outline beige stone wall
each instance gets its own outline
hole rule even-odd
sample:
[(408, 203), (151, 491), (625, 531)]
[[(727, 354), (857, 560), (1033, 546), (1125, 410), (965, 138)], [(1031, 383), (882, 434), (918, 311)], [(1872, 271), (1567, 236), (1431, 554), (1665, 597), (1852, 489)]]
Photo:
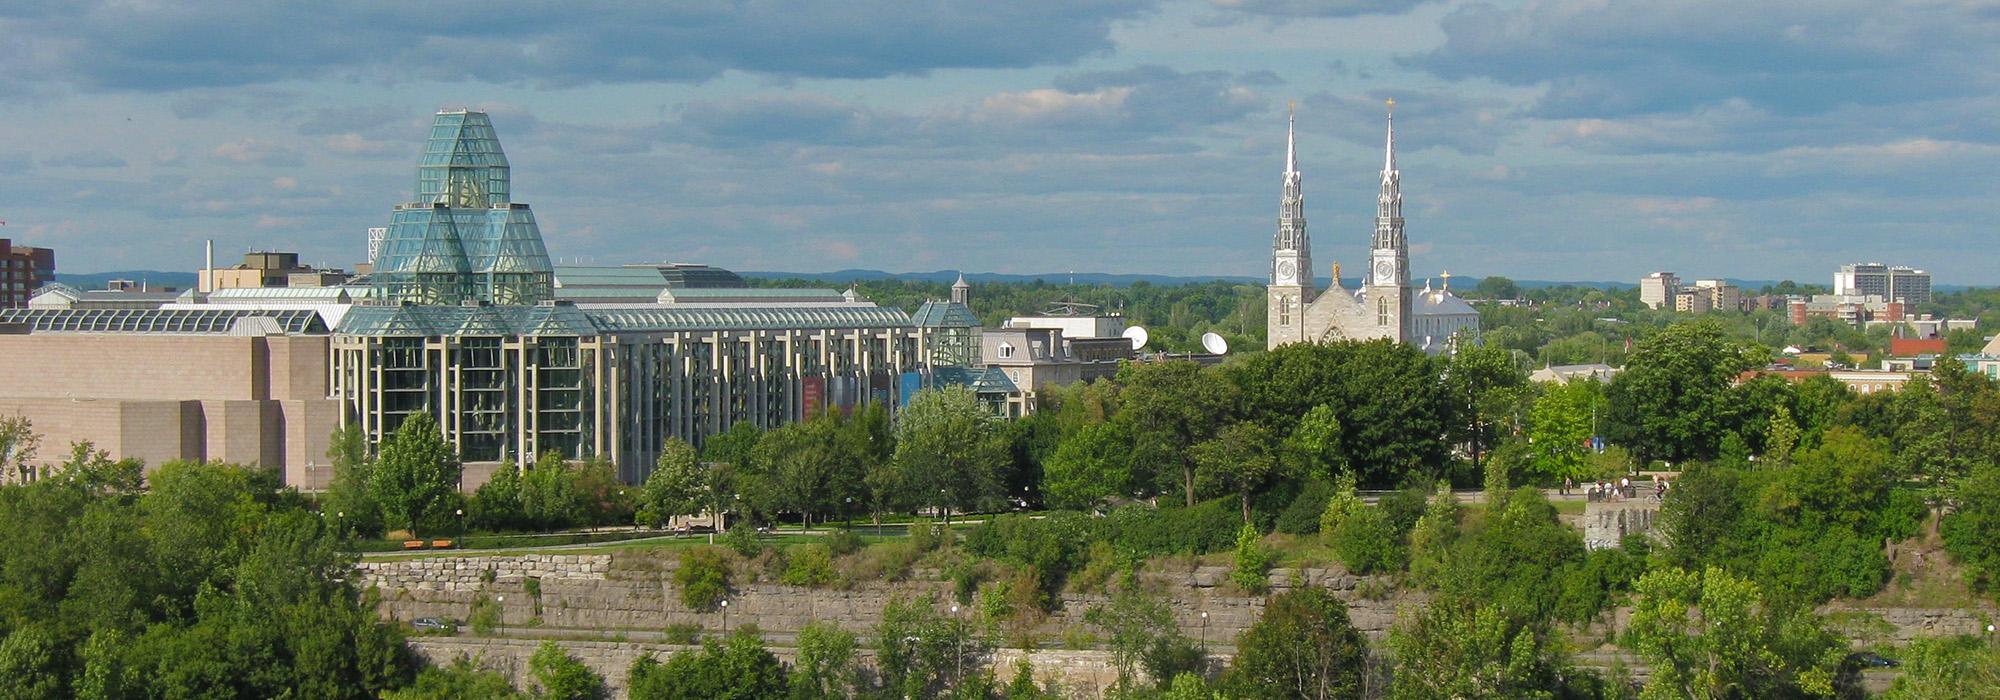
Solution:
[(88, 440), (116, 458), (138, 458), (153, 466), (175, 459), (203, 459), (285, 467), (288, 483), (301, 484), (306, 461), (323, 461), (329, 434), (339, 422), (338, 402), (327, 398), (328, 338), (305, 336), (246, 337), (214, 335), (83, 334), (43, 333), (0, 336), (0, 414), (28, 416), (43, 439), (42, 462), (59, 462), (72, 442)]

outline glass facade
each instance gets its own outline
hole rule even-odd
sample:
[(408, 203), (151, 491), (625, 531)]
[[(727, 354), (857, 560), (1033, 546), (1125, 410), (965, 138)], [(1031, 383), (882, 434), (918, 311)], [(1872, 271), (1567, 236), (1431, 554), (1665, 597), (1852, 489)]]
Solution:
[(437, 113), (426, 149), (418, 167), (414, 202), (396, 207), (381, 242), (372, 279), (379, 299), (427, 304), (453, 304), (472, 300), (505, 305), (529, 305), (553, 298), (553, 270), (530, 206), (510, 201), (511, 186), (509, 166), (488, 116), (482, 112), (459, 111)]

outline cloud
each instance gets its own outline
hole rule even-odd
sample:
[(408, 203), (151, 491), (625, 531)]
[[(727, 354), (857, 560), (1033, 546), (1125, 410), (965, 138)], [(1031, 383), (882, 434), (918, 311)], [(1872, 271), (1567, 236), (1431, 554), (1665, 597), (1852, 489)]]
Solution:
[(46, 167), (59, 167), (93, 169), (100, 168), (119, 168), (127, 165), (127, 161), (121, 157), (102, 151), (93, 150), (71, 153), (43, 160), (42, 165)]
[(1211, 0), (1216, 7), (1245, 14), (1279, 17), (1346, 17), (1367, 14), (1401, 14), (1423, 3), (1427, 0)]
[(297, 151), (290, 147), (277, 145), (255, 139), (246, 139), (238, 141), (223, 143), (212, 149), (211, 156), (219, 160), (237, 164), (272, 166), (297, 166), (303, 164), (303, 159)]
[(1535, 113), (1552, 118), (1613, 118), (1627, 115), (1689, 110), (1733, 99), (1786, 117), (1822, 113), (1846, 105), (1989, 94), (1997, 83), (1988, 66), (2000, 63), (2000, 16), (1967, 2), (1895, 3), (1849, 0), (1807, 3), (1744, 3), (1719, 0), (1660, 2), (1649, 0), (1539, 0), (1505, 8), (1479, 2), (1455, 9), (1441, 21), (1446, 41), (1435, 50), (1404, 58), (1404, 63), (1453, 80), (1488, 79), (1509, 85), (1546, 86)]
[(1377, 90), (1364, 95), (1319, 93), (1308, 96), (1301, 105), (1298, 119), (1302, 132), (1329, 132), (1344, 140), (1380, 149), (1385, 139), (1387, 100), (1395, 99), (1399, 151), (1411, 152), (1434, 146), (1446, 147), (1467, 154), (1491, 155), (1502, 141), (1520, 130), (1523, 124), (1518, 108), (1503, 98), (1470, 96), (1460, 91), (1404, 90), (1389, 91)]
[(860, 78), (923, 74), (945, 68), (1012, 68), (1066, 63), (1111, 50), (1110, 25), (1146, 13), (1153, 3), (1142, 0), (1079, 3), (1068, 0), (1023, 0), (1001, 3), (959, 0), (915, 4), (877, 0), (688, 2), (495, 4), (478, 0), (441, 0), (423, 3), (377, 0), (302, 5), (263, 3), (132, 3), (97, 1), (0, 9), (0, 74), (40, 76), (91, 88), (151, 91), (270, 83), (289, 79), (352, 78), (375, 81), (458, 80), (557, 86), (600, 83), (705, 81), (731, 70), (783, 77)]

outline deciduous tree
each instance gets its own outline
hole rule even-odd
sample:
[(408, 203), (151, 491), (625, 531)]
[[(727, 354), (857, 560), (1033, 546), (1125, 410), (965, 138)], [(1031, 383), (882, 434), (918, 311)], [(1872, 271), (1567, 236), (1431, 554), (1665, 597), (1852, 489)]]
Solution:
[(406, 418), (381, 448), (380, 458), (371, 477), (371, 491), (379, 503), (415, 536), (427, 517), (447, 503), (456, 492), (461, 472), (458, 456), (449, 444), (444, 441), (438, 425), (428, 413), (419, 412)]

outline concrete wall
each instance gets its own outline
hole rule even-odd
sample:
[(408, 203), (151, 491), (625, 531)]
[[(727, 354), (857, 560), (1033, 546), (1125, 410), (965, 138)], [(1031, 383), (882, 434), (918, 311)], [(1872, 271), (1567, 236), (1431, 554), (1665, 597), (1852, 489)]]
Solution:
[(82, 333), (0, 334), (0, 415), (25, 415), (42, 438), (40, 461), (47, 465), (62, 460), (72, 442), (88, 441), (117, 458), (138, 458), (153, 466), (174, 459), (203, 459), (284, 467), (288, 483), (303, 484), (305, 463), (324, 460), (328, 436), (339, 422), (339, 405), (327, 396), (328, 338), (321, 336), (251, 336)]

